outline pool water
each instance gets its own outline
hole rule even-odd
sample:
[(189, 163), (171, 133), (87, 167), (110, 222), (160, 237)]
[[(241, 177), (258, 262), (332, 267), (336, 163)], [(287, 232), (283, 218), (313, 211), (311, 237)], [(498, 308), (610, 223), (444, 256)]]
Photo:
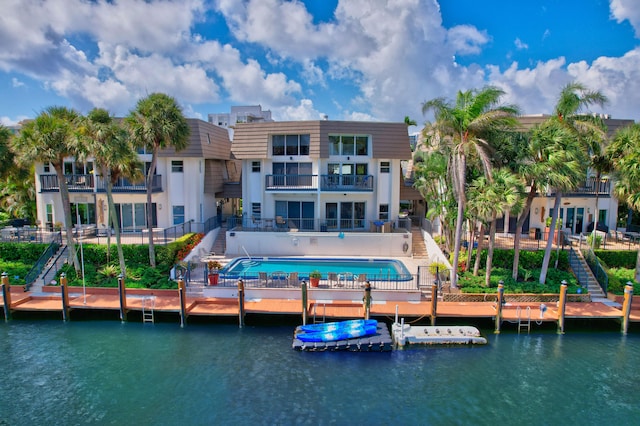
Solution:
[(401, 261), (392, 259), (316, 258), (253, 258), (244, 257), (235, 259), (220, 272), (227, 278), (236, 278), (240, 277), (251, 278), (257, 278), (260, 271), (269, 274), (276, 272), (298, 272), (300, 278), (308, 278), (310, 272), (317, 270), (322, 274), (322, 279), (326, 279), (329, 272), (340, 274), (350, 273), (356, 276), (364, 274), (369, 278), (396, 280), (405, 280), (412, 279), (412, 275)]

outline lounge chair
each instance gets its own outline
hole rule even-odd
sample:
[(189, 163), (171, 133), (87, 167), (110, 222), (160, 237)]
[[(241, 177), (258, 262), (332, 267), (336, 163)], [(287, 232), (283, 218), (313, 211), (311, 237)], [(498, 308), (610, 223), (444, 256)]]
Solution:
[(276, 216), (276, 228), (286, 228), (287, 223), (285, 219), (281, 216)]
[(259, 276), (259, 285), (263, 285), (266, 287), (268, 287), (269, 281), (268, 274), (265, 272), (258, 272)]
[(367, 280), (366, 275), (366, 273), (362, 273), (358, 275), (356, 280), (360, 287), (363, 288), (364, 288), (365, 285)]

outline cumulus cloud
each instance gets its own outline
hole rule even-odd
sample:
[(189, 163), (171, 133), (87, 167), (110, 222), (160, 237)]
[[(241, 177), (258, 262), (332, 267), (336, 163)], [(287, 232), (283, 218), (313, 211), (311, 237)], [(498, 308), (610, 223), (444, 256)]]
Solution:
[(628, 20), (635, 30), (636, 37), (640, 37), (640, 9), (636, 0), (610, 0), (610, 8), (612, 17), (618, 22)]
[(528, 44), (525, 43), (520, 40), (520, 38), (516, 38), (514, 42), (515, 45), (518, 50), (525, 50), (529, 48)]

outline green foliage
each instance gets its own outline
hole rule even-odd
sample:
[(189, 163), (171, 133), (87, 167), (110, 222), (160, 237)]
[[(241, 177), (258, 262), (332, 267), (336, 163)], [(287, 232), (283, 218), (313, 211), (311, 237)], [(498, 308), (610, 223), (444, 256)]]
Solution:
[(616, 268), (612, 268), (607, 271), (609, 280), (608, 287), (608, 292), (618, 295), (624, 295), (624, 289), (628, 282), (632, 283), (634, 290), (634, 294), (638, 294), (640, 290), (640, 284), (635, 281), (635, 269)]
[(318, 270), (314, 270), (310, 272), (309, 277), (312, 278), (321, 278), (321, 272)]
[[(544, 256), (544, 251), (520, 251), (519, 263), (519, 267), (526, 270), (533, 270), (541, 267)], [(510, 249), (495, 249), (494, 251), (493, 264), (495, 267), (509, 269), (512, 267), (514, 255), (514, 250)], [(555, 265), (555, 261), (558, 256), (558, 269), (565, 271), (569, 271), (569, 266), (568, 253), (564, 251), (557, 252), (554, 250), (551, 255), (550, 265)], [(481, 265), (486, 264), (487, 249), (481, 251)]]
[(446, 241), (446, 237), (443, 235), (434, 235), (433, 238), (434, 242), (439, 245), (444, 244)]
[(601, 262), (605, 265), (612, 268), (618, 268), (635, 269), (637, 257), (637, 252), (635, 251), (621, 250), (623, 251), (605, 250), (595, 250), (594, 252)]
[[(592, 233), (587, 236), (587, 243), (590, 247), (593, 246), (597, 249), (601, 247), (602, 241), (603, 240), (602, 235)], [(595, 235), (595, 244), (593, 244), (594, 238)]]
[(553, 269), (549, 269), (546, 284), (542, 285), (538, 283), (540, 272), (540, 268), (533, 269), (529, 272), (533, 279), (530, 281), (516, 281), (511, 278), (511, 269), (497, 267), (492, 270), (490, 282), (490, 287), (485, 287), (485, 276), (484, 272), (475, 277), (470, 273), (461, 274), (458, 285), (463, 293), (495, 293), (499, 282), (503, 281), (505, 293), (533, 293), (537, 294), (546, 293), (559, 293), (562, 281), (566, 279), (568, 287), (567, 292), (575, 294), (581, 288), (578, 284), (576, 278), (570, 272)]
[(39, 258), (47, 247), (47, 244), (33, 243), (0, 243), (0, 261), (20, 261), (26, 263), (35, 263)]

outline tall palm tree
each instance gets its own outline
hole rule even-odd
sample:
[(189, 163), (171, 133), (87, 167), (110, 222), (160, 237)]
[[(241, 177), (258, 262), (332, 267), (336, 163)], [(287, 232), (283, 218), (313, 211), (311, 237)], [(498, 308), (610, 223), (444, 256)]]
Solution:
[[(555, 107), (554, 114), (548, 121), (551, 133), (546, 134), (556, 138), (560, 145), (555, 147), (559, 149), (563, 148), (574, 151), (565, 153), (569, 162), (560, 166), (569, 174), (569, 166), (573, 161), (582, 163), (581, 168), (586, 169), (586, 157), (589, 153), (598, 152), (606, 136), (606, 130), (603, 123), (599, 118), (583, 114), (584, 109), (592, 105), (602, 106), (607, 102), (607, 98), (599, 91), (591, 91), (578, 82), (572, 82), (563, 87)], [(550, 231), (550, 235), (554, 235), (562, 191), (575, 188), (584, 177), (566, 174), (562, 182), (558, 182), (553, 186), (556, 190), (556, 196)], [(540, 283), (545, 284), (552, 247), (553, 239), (549, 238), (545, 251), (540, 277)], [(573, 138), (575, 142), (560, 142), (565, 137)], [(557, 127), (557, 131), (551, 128)]]
[(156, 267), (153, 234), (152, 187), (157, 161), (158, 153), (161, 149), (172, 147), (177, 151), (187, 148), (189, 141), (189, 127), (181, 109), (174, 98), (162, 93), (153, 93), (138, 101), (136, 108), (125, 119), (135, 146), (144, 148), (152, 153), (152, 160), (146, 176), (146, 187), (147, 203), (146, 214), (149, 239), (149, 249), (150, 265)]
[[(95, 108), (89, 112), (80, 129), (82, 135), (86, 141), (87, 154), (94, 158), (97, 169), (105, 182), (108, 210), (107, 228), (113, 227), (116, 241), (119, 262), (122, 275), (126, 277), (126, 268), (122, 246), (120, 229), (113, 197), (113, 187), (119, 178), (124, 176), (132, 180), (143, 177), (141, 171), (142, 165), (125, 129), (114, 120), (105, 109)], [(107, 237), (110, 238), (110, 231)]]
[[(505, 92), (495, 87), (486, 87), (479, 90), (458, 91), (455, 103), (449, 102), (442, 98), (437, 98), (424, 103), (422, 109), (425, 114), (430, 111), (434, 111), (435, 121), (433, 130), (439, 134), (440, 140), (450, 145), (452, 154), (452, 173), (455, 192), (458, 204), (455, 236), (453, 266), (457, 269), (459, 258), (466, 200), (465, 191), (467, 171), (467, 159), (470, 154), (475, 154), (482, 165), (486, 175), (490, 174), (489, 144), (484, 136), (497, 128), (510, 128), (516, 125), (515, 117), (518, 112), (517, 107), (510, 105), (500, 105), (500, 99)], [(457, 286), (457, 273), (452, 275), (452, 286)]]
[[(640, 211), (640, 124), (635, 123), (630, 126), (618, 130), (614, 136), (611, 143), (607, 148), (606, 155), (610, 158), (614, 168), (615, 179), (614, 194), (619, 200), (625, 201), (630, 208), (636, 211)], [(636, 266), (635, 281), (640, 282), (640, 250), (638, 250)]]
[(12, 139), (13, 150), (17, 155), (20, 162), (26, 166), (36, 162), (51, 163), (57, 175), (64, 216), (64, 224), (66, 231), (66, 240), (69, 251), (69, 261), (72, 262), (77, 272), (80, 273), (80, 266), (76, 252), (73, 236), (70, 200), (67, 184), (63, 169), (65, 157), (75, 157), (79, 149), (78, 140), (76, 131), (81, 115), (74, 110), (59, 106), (53, 106), (44, 110), (33, 120), (26, 123), (22, 128), (18, 137)]

